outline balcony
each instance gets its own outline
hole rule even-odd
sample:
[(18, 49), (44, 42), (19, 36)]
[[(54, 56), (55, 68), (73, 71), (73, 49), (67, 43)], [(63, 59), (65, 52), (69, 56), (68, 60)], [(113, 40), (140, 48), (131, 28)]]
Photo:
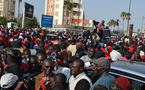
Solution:
[(80, 9), (78, 8), (73, 8), (73, 11), (80, 11)]
[(80, 3), (82, 1), (80, 0), (71, 0), (75, 3)]

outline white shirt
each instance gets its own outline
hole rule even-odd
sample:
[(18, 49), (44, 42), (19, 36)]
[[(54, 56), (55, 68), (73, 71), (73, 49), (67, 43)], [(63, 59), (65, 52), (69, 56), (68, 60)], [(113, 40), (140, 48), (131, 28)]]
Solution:
[(116, 61), (120, 59), (122, 56), (118, 51), (114, 50), (112, 50), (111, 54), (110, 52), (110, 56), (112, 60), (112, 61)]
[(67, 50), (72, 52), (72, 56), (74, 56), (77, 50), (76, 45), (74, 45), (70, 44), (67, 48)]
[(82, 73), (80, 74), (75, 77), (72, 75), (69, 80), (69, 90), (75, 90), (75, 87), (78, 82), (83, 79), (87, 80), (90, 84), (90, 88), (92, 85), (92, 84), (91, 80), (87, 77), (85, 73)]

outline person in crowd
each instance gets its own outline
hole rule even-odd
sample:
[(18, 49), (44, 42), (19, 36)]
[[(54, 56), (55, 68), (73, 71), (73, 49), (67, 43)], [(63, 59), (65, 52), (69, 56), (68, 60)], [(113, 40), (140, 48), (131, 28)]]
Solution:
[(93, 47), (88, 50), (88, 54), (81, 57), (80, 59), (83, 60), (84, 63), (90, 62), (93, 58), (94, 60), (95, 53), (95, 49)]
[(14, 36), (14, 39), (11, 43), (12, 47), (15, 48), (20, 48), (22, 44), (22, 43), (18, 38), (17, 36)]
[(91, 88), (91, 90), (95, 90), (94, 89), (102, 86), (106, 88), (108, 89), (106, 90), (111, 90), (111, 87), (112, 85), (115, 81), (115, 77), (111, 75), (108, 73), (110, 68), (110, 64), (109, 60), (108, 60), (103, 57), (101, 57), (101, 58), (93, 60), (94, 66), (95, 64), (95, 69), (94, 69), (96, 73), (96, 74), (99, 78), (98, 79), (93, 85)]
[(7, 66), (5, 70), (5, 73), (12, 73), (18, 76), (19, 77), (21, 77), (23, 72), (22, 71), (20, 68), (20, 66), (18, 62), (19, 61), (21, 60), (17, 57), (9, 54), (9, 56), (8, 54), (6, 60)]
[(82, 90), (89, 90), (92, 85), (92, 83), (90, 79), (88, 78), (84, 72), (84, 62), (83, 61), (78, 59), (79, 60), (75, 60), (72, 65), (71, 69), (71, 73), (72, 75), (69, 80), (69, 90), (75, 90), (76, 89), (77, 90), (78, 86), (77, 88), (76, 86), (78, 83), (82, 85), (83, 85)]
[(68, 60), (72, 55), (71, 56), (71, 51), (69, 51), (67, 50), (65, 45), (61, 45), (61, 51), (59, 53), (60, 56), (63, 62), (63, 60)]
[[(38, 74), (42, 71), (41, 70), (39, 67), (38, 59), (37, 56), (33, 55), (29, 57), (31, 58), (30, 59), (28, 63), (29, 63), (29, 69), (30, 67), (29, 72), (32, 74), (39, 73)], [(36, 75), (37, 75), (37, 74), (36, 74)]]
[(43, 51), (37, 51), (36, 55), (38, 59), (39, 67), (41, 67), (43, 62), (47, 57), (46, 53)]
[(115, 81), (114, 87), (113, 85), (112, 88), (114, 90), (118, 89), (116, 90), (131, 90), (131, 84), (130, 80), (124, 77), (118, 77)]
[(29, 49), (25, 49), (24, 51), (23, 49), (23, 58), (22, 56), (23, 59), (21, 61), (21, 69), (25, 72), (27, 72), (29, 70), (29, 66), (28, 61), (30, 60), (30, 56), (31, 54)]
[(111, 59), (112, 61), (116, 61), (120, 59), (122, 56), (120, 52), (119, 51), (118, 52), (119, 48), (117, 45), (113, 45), (113, 49), (110, 54)]
[(56, 73), (62, 73), (66, 76), (67, 80), (67, 84), (68, 82), (68, 81), (71, 75), (71, 71), (69, 67), (69, 63), (68, 60), (63, 60), (62, 64), (58, 65), (57, 68)]
[(105, 57), (105, 53), (101, 50), (101, 45), (98, 45), (97, 48), (95, 55), (96, 60), (97, 59), (101, 57)]
[[(16, 89), (17, 83), (18, 78), (17, 75), (15, 75), (11, 73), (6, 73), (8, 74), (5, 74), (1, 77), (0, 82), (0, 86), (2, 89), (3, 90), (16, 90)], [(21, 90), (19, 89), (17, 89), (17, 90)], [(18, 87), (17, 86), (17, 88), (18, 88)]]
[(51, 83), (53, 82), (54, 78), (53, 78), (55, 74), (54, 73), (54, 65), (53, 61), (49, 59), (44, 59), (46, 60), (43, 60), (42, 68), (43, 72), (35, 77), (36, 78), (36, 82), (35, 86), (36, 90), (41, 90), (39, 89), (46, 90), (50, 90), (51, 88)]
[(57, 73), (59, 74), (54, 75), (54, 85), (52, 89), (50, 90), (68, 90), (67, 84), (66, 83), (66, 79), (67, 79), (65, 75), (61, 73)]
[(124, 57), (122, 57), (118, 60), (128, 60), (129, 61), (130, 60), (132, 55), (131, 54), (130, 52), (126, 52)]
[(99, 22), (98, 26), (97, 24), (98, 29), (97, 27), (97, 33), (100, 38), (101, 41), (103, 37), (103, 31), (105, 28), (105, 24), (104, 26), (105, 22), (103, 19), (101, 22)]
[(81, 58), (82, 56), (82, 51), (77, 51), (75, 54), (75, 55), (77, 58)]
[(76, 53), (77, 49), (77, 48), (75, 44), (77, 42), (73, 39), (74, 40), (71, 40), (70, 44), (67, 48), (67, 51), (71, 51), (73, 57)]

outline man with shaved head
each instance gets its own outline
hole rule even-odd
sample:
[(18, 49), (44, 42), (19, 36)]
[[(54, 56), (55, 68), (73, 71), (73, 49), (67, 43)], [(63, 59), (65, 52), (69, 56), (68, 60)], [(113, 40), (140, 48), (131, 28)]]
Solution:
[(54, 65), (53, 61), (49, 59), (45, 59), (43, 62), (42, 66), (42, 70), (43, 72), (36, 77), (36, 85), (35, 86), (36, 90), (43, 89), (41, 90), (46, 90), (51, 88), (51, 82), (53, 81), (54, 73), (53, 74), (54, 69)]
[(80, 85), (77, 85), (79, 83), (81, 85), (85, 85), (82, 87), (82, 90), (89, 90), (92, 85), (91, 81), (86, 75), (84, 72), (84, 62), (82, 60), (78, 59), (74, 61), (71, 68), (71, 73), (72, 75), (69, 80), (69, 90), (80, 90), (78, 88), (80, 87), (75, 87)]

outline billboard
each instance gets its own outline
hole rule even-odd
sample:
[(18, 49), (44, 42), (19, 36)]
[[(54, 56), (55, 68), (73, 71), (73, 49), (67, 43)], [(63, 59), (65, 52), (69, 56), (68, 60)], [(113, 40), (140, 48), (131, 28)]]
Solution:
[(52, 28), (53, 24), (53, 16), (43, 15), (41, 17), (41, 27), (43, 27)]
[(33, 18), (34, 6), (25, 2), (25, 17), (32, 19)]

